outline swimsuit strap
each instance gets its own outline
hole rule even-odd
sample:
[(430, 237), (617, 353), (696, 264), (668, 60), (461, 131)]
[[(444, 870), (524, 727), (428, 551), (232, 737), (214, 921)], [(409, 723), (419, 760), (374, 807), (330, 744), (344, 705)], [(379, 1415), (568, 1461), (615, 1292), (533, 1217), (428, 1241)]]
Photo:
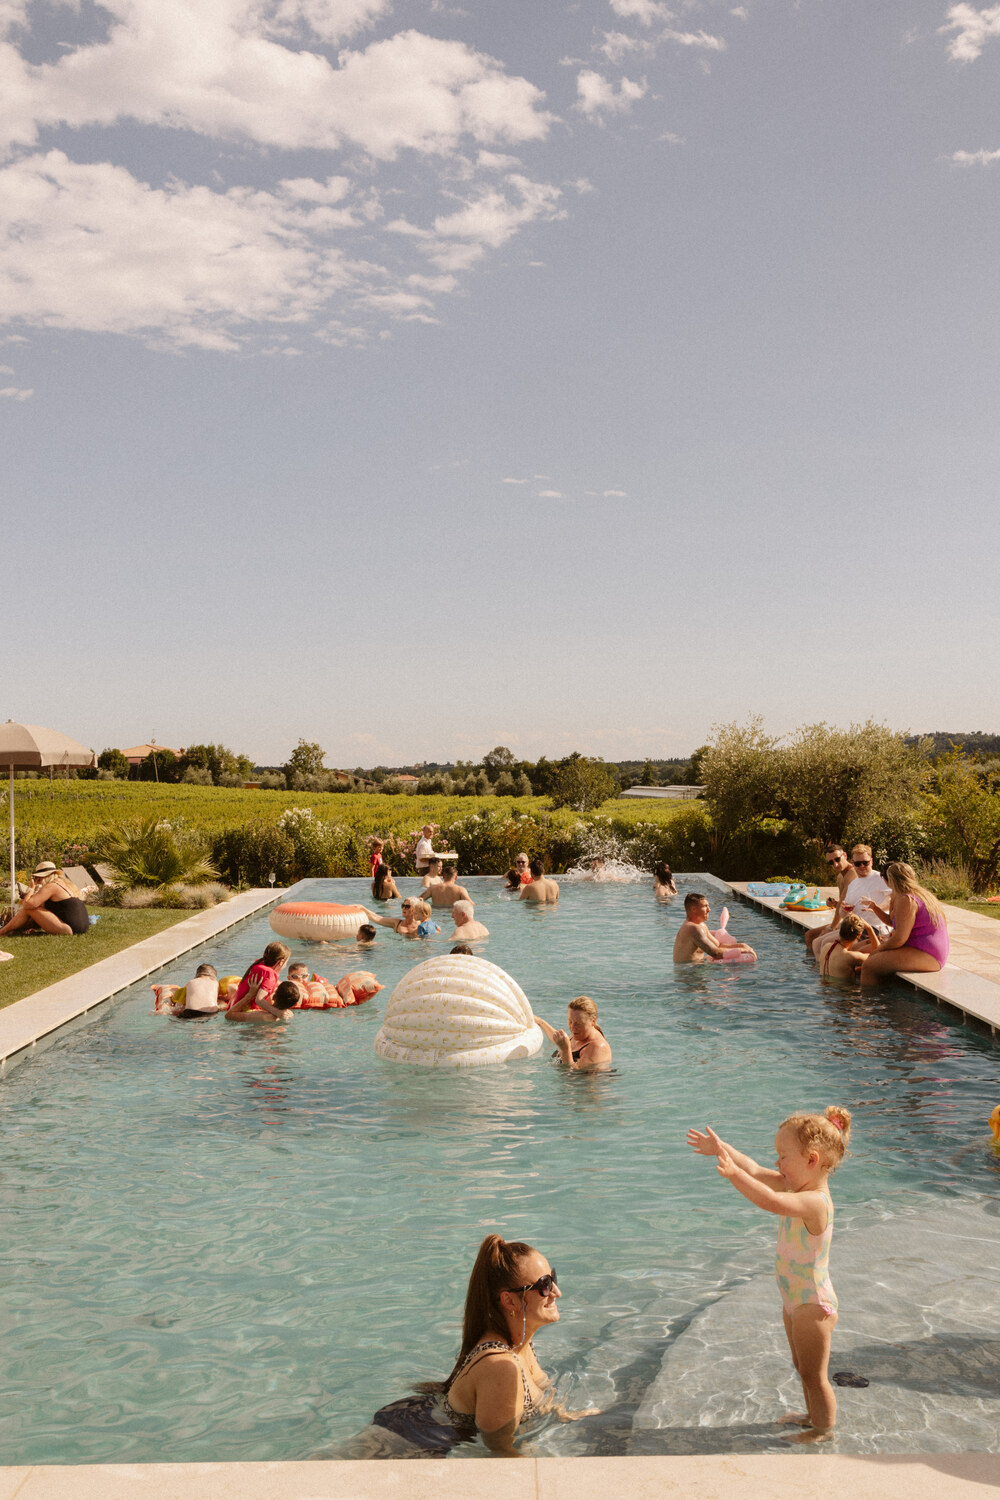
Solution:
[[(478, 1345), (469, 1353), (452, 1380), (445, 1395), (445, 1400), (449, 1408), (454, 1411), (448, 1398), (455, 1381), (473, 1364), (479, 1362), (477, 1356), (487, 1356), (496, 1352), (505, 1352), (514, 1355), (521, 1375), (524, 1401), (523, 1417), (533, 1413), (534, 1406), (525, 1368), (517, 1351), (503, 1341), (497, 1339), (487, 1341)], [(458, 1416), (472, 1415), (455, 1412)]]

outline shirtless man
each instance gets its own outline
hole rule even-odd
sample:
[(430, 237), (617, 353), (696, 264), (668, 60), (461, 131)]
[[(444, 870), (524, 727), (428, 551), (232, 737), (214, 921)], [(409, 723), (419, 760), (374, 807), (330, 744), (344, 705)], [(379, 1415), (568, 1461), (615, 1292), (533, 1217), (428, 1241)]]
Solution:
[(421, 899), (430, 899), (430, 893), (431, 887), (440, 884), (441, 880), (443, 864), (441, 859), (436, 856), (429, 861), (423, 874), (421, 887), (419, 892)]
[(835, 932), (838, 927), (842, 916), (841, 908), (846, 888), (856, 877), (855, 869), (842, 846), (835, 844), (828, 846), (825, 852), (825, 863), (836, 876), (837, 894), (836, 898), (828, 898), (827, 904), (832, 907), (831, 919), (827, 924), (807, 930), (804, 938), (807, 949), (816, 956), (813, 945), (820, 936)]
[(474, 904), (468, 899), (458, 899), (451, 905), (451, 912), (455, 926), (451, 937), (454, 942), (467, 943), (489, 937), (489, 931), (485, 925), (474, 919)]
[[(699, 893), (689, 893), (684, 900), (686, 919), (678, 931), (674, 944), (673, 957), (674, 964), (703, 962), (707, 958), (714, 961), (721, 961), (727, 950), (713, 938), (707, 927), (707, 919), (711, 910), (707, 897)], [(740, 942), (738, 949), (756, 955), (749, 945)]]
[(458, 900), (472, 901), (466, 888), (456, 883), (456, 866), (449, 864), (444, 866), (443, 874), (440, 880), (422, 889), (421, 895), (436, 908), (453, 906)]
[(556, 904), (559, 899), (559, 888), (556, 881), (545, 877), (543, 862), (537, 858), (530, 862), (530, 884), (523, 885), (518, 900), (536, 904)]

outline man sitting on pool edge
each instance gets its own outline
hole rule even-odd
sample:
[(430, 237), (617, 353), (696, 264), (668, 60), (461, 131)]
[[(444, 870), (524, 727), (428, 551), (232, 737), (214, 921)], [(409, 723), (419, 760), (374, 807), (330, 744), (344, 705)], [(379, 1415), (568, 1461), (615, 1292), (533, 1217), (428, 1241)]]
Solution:
[[(673, 952), (674, 964), (704, 962), (706, 958), (715, 961), (722, 961), (728, 950), (712, 936), (707, 927), (707, 919), (711, 910), (707, 897), (700, 893), (691, 892), (684, 899), (686, 919), (676, 934)], [(754, 951), (748, 944), (740, 943), (737, 949), (757, 957)]]

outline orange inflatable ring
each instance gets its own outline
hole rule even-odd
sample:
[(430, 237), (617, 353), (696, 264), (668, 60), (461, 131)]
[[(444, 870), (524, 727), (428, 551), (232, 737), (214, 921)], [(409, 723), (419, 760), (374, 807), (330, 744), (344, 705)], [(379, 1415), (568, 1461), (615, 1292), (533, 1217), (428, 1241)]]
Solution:
[(320, 941), (352, 937), (367, 920), (364, 908), (357, 905), (343, 905), (332, 903), (303, 901), (283, 903), (274, 908), (270, 918), (270, 926), (280, 937)]

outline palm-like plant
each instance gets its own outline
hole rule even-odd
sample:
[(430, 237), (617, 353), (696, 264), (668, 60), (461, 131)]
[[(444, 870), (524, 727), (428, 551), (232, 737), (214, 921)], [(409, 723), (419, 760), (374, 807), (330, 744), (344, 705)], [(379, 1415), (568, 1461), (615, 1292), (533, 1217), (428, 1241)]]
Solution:
[(216, 879), (219, 873), (207, 857), (207, 847), (199, 835), (188, 830), (178, 830), (152, 816), (147, 819), (127, 821), (102, 829), (99, 835), (100, 852), (123, 882), (132, 886), (158, 886), (177, 883), (196, 884)]

